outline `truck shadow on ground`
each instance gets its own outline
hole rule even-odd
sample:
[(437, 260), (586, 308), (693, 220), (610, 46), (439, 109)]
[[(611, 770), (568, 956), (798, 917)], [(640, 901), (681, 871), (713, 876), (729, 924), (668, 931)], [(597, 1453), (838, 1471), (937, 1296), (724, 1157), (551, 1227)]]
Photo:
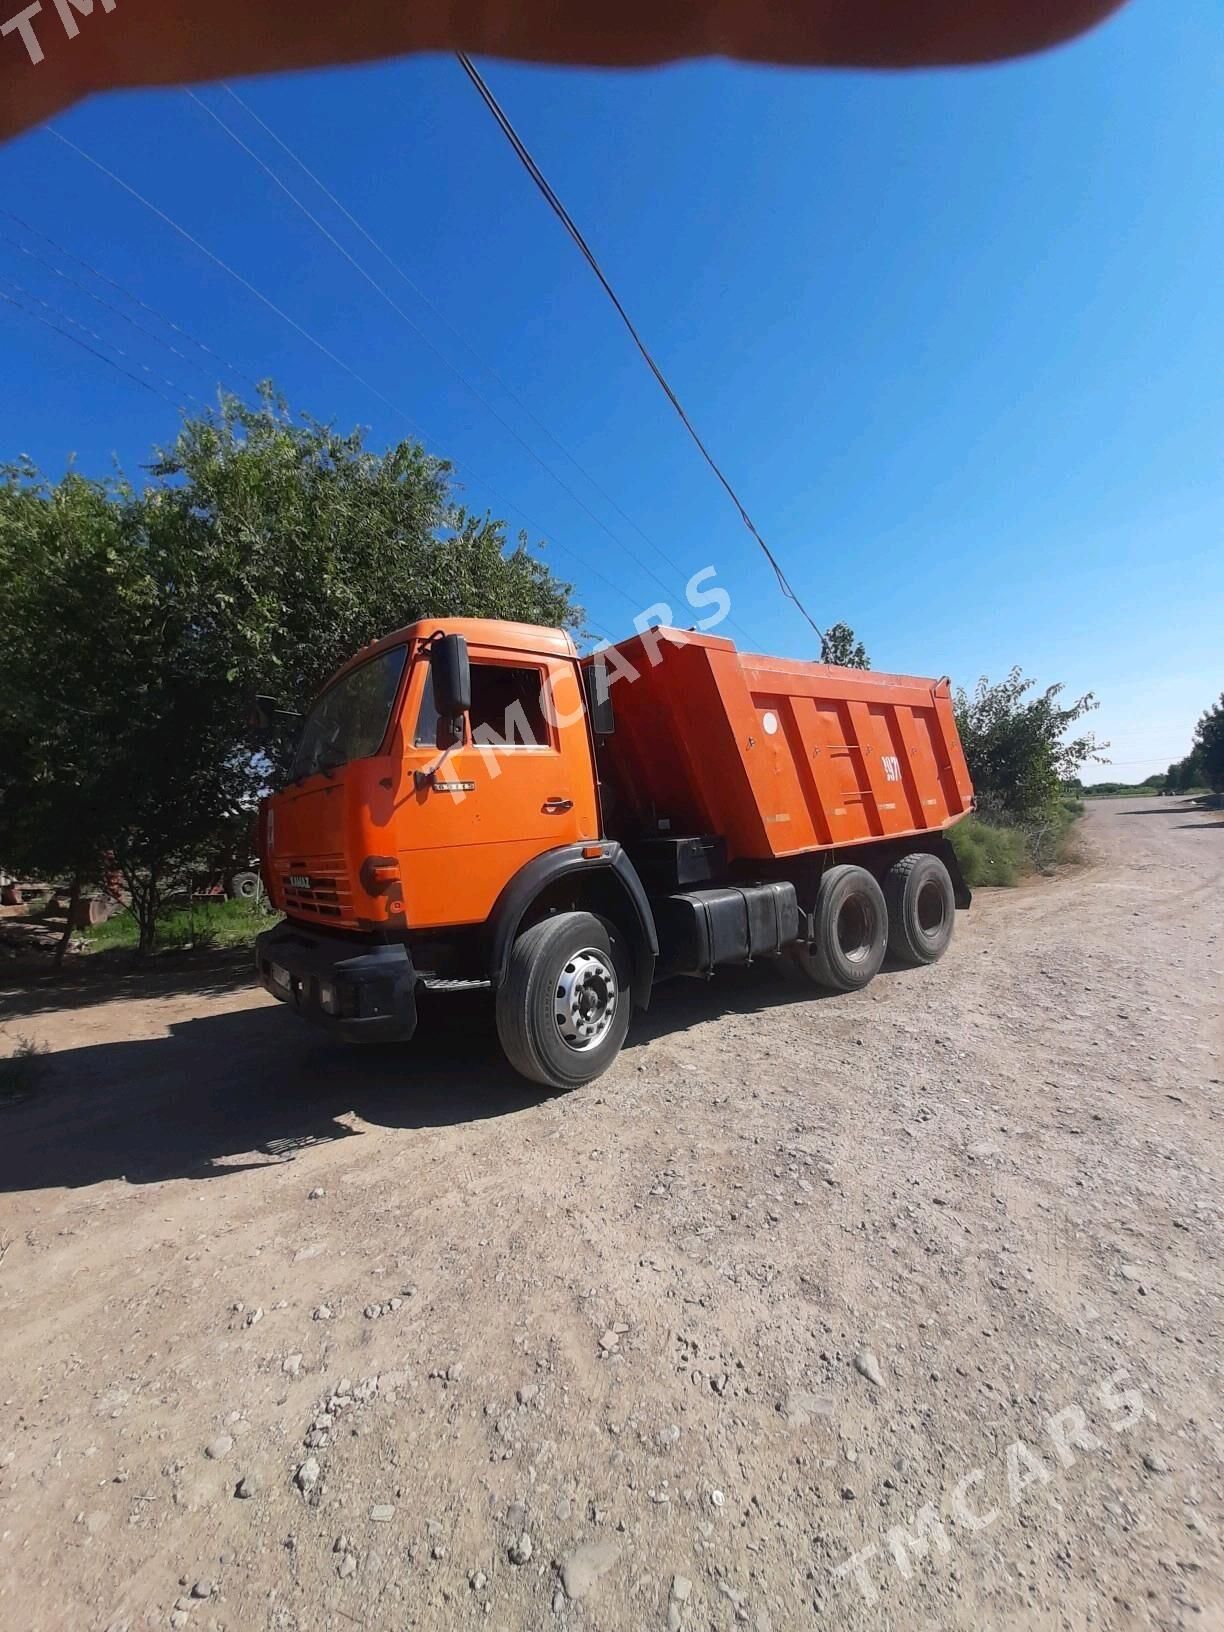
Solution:
[[(409, 1044), (352, 1046), (302, 1024), (270, 1002), (174, 1023), (164, 1037), (101, 1042), (55, 1052), (47, 1058), (45, 1080), (35, 1097), (0, 1111), (0, 1193), (60, 1187), (74, 1188), (118, 1178), (137, 1185), (179, 1178), (203, 1179), (281, 1163), (310, 1146), (363, 1136), (360, 1122), (407, 1131), (518, 1115), (554, 1096), (514, 1074), (500, 1055), (489, 994), (424, 995), (419, 1031)], [(671, 982), (657, 989), (649, 1012), (636, 1018), (625, 1058), (647, 1042), (732, 1013), (750, 1013), (815, 995), (763, 964), (726, 972), (713, 982)]]

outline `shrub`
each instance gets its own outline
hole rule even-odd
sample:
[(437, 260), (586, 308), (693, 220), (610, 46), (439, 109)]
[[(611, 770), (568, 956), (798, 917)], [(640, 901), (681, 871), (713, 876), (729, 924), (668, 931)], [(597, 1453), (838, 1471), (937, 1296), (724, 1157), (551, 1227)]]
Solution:
[(1224, 693), (1218, 702), (1209, 707), (1196, 725), (1194, 753), (1199, 757), (1203, 779), (1214, 794), (1224, 793)]
[(1044, 828), (1055, 822), (1065, 782), (1075, 778), (1086, 761), (1098, 759), (1105, 744), (1098, 744), (1090, 733), (1068, 740), (1067, 730), (1097, 705), (1091, 693), (1062, 706), (1059, 700), (1064, 687), (1056, 684), (1032, 696), (1035, 684), (1017, 666), (1003, 681), (991, 686), (983, 676), (972, 695), (959, 688), (954, 699), (957, 724), (980, 810), (991, 824)]
[(1085, 807), (1083, 799), (1073, 795), (1063, 795), (1052, 807), (1045, 821), (1024, 825), (1019, 829), (1029, 860), (1038, 871), (1045, 872), (1051, 871), (1055, 864), (1080, 859), (1072, 835), (1076, 823), (1083, 814)]
[[(263, 905), (241, 900), (198, 901), (192, 914), (183, 906), (163, 912), (155, 924), (155, 947), (159, 951), (224, 948), (251, 944), (256, 935), (276, 921), (276, 916)], [(125, 909), (113, 917), (83, 932), (92, 950), (137, 949), (139, 940), (138, 924), (132, 913)]]
[(1085, 809), (1084, 800), (1072, 792), (1061, 795), (1043, 820), (1017, 824), (1004, 818), (989, 821), (980, 813), (966, 818), (951, 828), (949, 836), (966, 881), (971, 888), (987, 886), (1009, 887), (1018, 883), (1024, 874), (1031, 871), (1048, 872), (1058, 863), (1074, 863), (1082, 859), (1074, 839), (1075, 826)]
[(0, 1059), (0, 1103), (11, 1102), (26, 1098), (33, 1094), (40, 1084), (45, 1070), (46, 1047), (26, 1038), (19, 1038), (13, 1054)]
[(972, 888), (986, 886), (1013, 886), (1018, 882), (1025, 866), (1025, 847), (1023, 835), (1015, 828), (991, 824), (972, 814), (951, 828), (949, 836), (966, 883)]

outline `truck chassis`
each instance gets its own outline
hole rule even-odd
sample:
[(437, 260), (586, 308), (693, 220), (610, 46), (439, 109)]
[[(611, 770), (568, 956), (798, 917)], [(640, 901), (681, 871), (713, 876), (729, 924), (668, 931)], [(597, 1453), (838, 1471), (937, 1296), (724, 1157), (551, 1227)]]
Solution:
[(846, 993), (866, 987), (889, 956), (897, 966), (916, 967), (939, 959), (951, 940), (955, 912), (972, 902), (947, 838), (938, 833), (908, 845), (903, 841), (825, 851), (743, 869), (726, 866), (718, 838), (704, 835), (650, 842), (634, 856), (616, 841), (566, 846), (538, 857), (510, 881), (487, 926), (446, 936), (409, 933), (372, 945), (369, 935), (320, 930), (288, 919), (257, 939), (257, 965), (264, 988), (305, 1018), (354, 1040), (407, 1041), (416, 1031), (419, 983), (488, 983), (495, 992), (498, 1035), (510, 1063), (525, 1077), (559, 1089), (579, 1086), (606, 1071), (626, 1039), (633, 1007), (646, 1008), (654, 985), (671, 978), (709, 978), (720, 967), (788, 957), (815, 987)]

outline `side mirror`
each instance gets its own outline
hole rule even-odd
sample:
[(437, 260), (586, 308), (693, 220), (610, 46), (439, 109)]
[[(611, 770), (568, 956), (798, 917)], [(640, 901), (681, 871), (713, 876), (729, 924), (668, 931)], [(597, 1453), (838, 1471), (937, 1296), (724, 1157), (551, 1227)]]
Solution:
[(250, 730), (270, 731), (273, 727), (276, 704), (274, 697), (262, 695), (256, 695), (251, 700), (247, 718), (247, 725)]
[(462, 635), (451, 634), (436, 636), (430, 648), (430, 662), (434, 703), (440, 720), (457, 718), (467, 713), (471, 705), (471, 686), (469, 657), (466, 641)]
[(257, 695), (252, 698), (247, 718), (248, 730), (268, 732), (286, 722), (301, 723), (303, 716), (298, 712), (282, 708), (274, 697), (266, 695)]
[(597, 653), (585, 671), (588, 714), (592, 733), (597, 736), (611, 735), (615, 729), (615, 722), (608, 668), (602, 653)]

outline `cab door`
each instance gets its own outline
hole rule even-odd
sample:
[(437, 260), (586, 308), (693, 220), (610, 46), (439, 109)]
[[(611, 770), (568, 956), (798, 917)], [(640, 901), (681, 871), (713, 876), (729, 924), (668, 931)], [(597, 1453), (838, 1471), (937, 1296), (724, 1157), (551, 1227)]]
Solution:
[[(462, 744), (443, 751), (437, 747), (437, 721), (427, 660), (418, 663), (404, 708), (405, 802), (397, 826), (407, 925), (410, 929), (485, 921), (504, 886), (524, 864), (546, 850), (598, 836), (593, 773), (576, 666), (572, 659), (470, 646), (472, 702)], [(415, 771), (431, 771), (433, 778), (416, 787)]]

